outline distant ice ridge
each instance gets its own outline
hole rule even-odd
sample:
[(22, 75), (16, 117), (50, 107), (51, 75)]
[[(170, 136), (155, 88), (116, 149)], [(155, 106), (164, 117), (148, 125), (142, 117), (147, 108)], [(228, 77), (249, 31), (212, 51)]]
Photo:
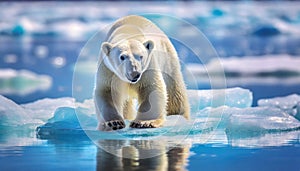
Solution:
[(220, 69), (216, 68), (217, 64), (220, 63), (222, 64), (225, 74), (229, 76), (238, 76), (236, 75), (245, 76), (282, 76), (280, 75), (288, 76), (292, 74), (299, 75), (300, 73), (300, 57), (291, 56), (286, 54), (281, 54), (283, 55), (278, 55), (256, 56), (236, 57), (213, 59), (209, 63), (205, 65), (197, 64), (187, 64), (187, 68), (193, 73), (201, 75), (207, 75), (208, 70), (211, 74), (216, 75), (222, 74)]
[[(281, 3), (290, 10), (285, 10), (272, 3), (227, 3), (221, 2), (217, 3), (201, 2), (184, 3), (172, 3), (172, 7), (167, 3), (148, 2), (144, 3), (130, 3), (131, 8), (128, 7), (128, 2), (102, 3), (93, 3), (81, 3), (80, 5), (71, 3), (58, 3), (54, 4), (50, 3), (26, 4), (7, 3), (4, 5), (0, 6), (1, 11), (0, 14), (5, 18), (0, 22), (2, 34), (11, 34), (20, 35), (29, 33), (34, 34), (53, 34), (62, 32), (72, 37), (76, 34), (86, 34), (87, 32), (96, 30), (105, 22), (130, 14), (138, 14), (142, 12), (147, 13), (167, 13), (177, 17), (188, 19), (194, 22), (199, 22), (203, 29), (213, 29), (213, 26), (218, 26), (218, 29), (211, 31), (219, 36), (223, 35), (236, 26), (239, 34), (247, 32), (259, 36), (270, 36), (285, 33), (299, 33), (297, 27), (300, 21), (297, 15), (297, 3)], [(53, 15), (46, 15), (42, 9), (47, 6), (47, 14), (51, 13)], [(259, 10), (259, 15), (253, 12)], [(116, 11), (116, 7), (121, 10)]]
[(42, 90), (48, 90), (52, 85), (52, 79), (50, 76), (46, 75), (39, 75), (31, 71), (25, 70), (2, 69), (1, 69), (0, 70), (0, 94), (9, 94), (26, 95), (36, 91)]
[[(270, 53), (284, 53), (299, 54), (297, 43), (299, 40), (299, 26), (300, 20), (298, 15), (299, 11), (299, 2), (281, 2), (280, 6), (270, 2), (257, 2), (253, 3), (241, 2), (237, 3), (229, 2), (190, 2), (186, 3), (180, 2), (152, 2), (148, 1), (143, 3), (127, 2), (103, 2), (99, 3), (91, 2), (72, 3), (58, 2), (54, 4), (46, 2), (38, 3), (4, 3), (0, 4), (0, 14), (3, 18), (0, 22), (0, 35), (37, 37), (42, 36), (62, 37), (72, 40), (85, 40), (117, 19), (123, 16), (134, 14), (138, 14), (142, 15), (146, 13), (166, 14), (183, 19), (193, 24), (204, 32), (216, 46), (216, 48), (222, 56), (241, 55), (250, 54), (254, 55)], [(184, 35), (193, 37), (195, 33), (189, 31), (184, 28), (175, 27)], [(160, 21), (159, 25), (167, 25), (172, 31), (172, 23), (168, 21)], [(266, 43), (257, 43), (257, 40), (267, 38), (273, 38)], [(43, 10), (47, 6), (47, 13)]]
[[(280, 55), (251, 56), (242, 57), (218, 58), (213, 59), (208, 63), (204, 65), (195, 63), (186, 64), (186, 68), (196, 79), (198, 81), (202, 83), (209, 83), (210, 79), (218, 79), (222, 78), (222, 74), (226, 76), (226, 84), (229, 86), (242, 85), (247, 84), (245, 85), (253, 84), (257, 85), (261, 84), (265, 85), (266, 84), (298, 84), (300, 81), (299, 77), (300, 75), (300, 56), (292, 56), (285, 54)], [(219, 66), (221, 63), (223, 70), (214, 66)]]

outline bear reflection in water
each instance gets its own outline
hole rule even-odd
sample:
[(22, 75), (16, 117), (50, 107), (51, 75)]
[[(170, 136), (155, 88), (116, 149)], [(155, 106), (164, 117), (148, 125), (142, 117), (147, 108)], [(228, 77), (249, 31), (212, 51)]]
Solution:
[(189, 153), (190, 145), (178, 145), (174, 147), (168, 148), (167, 146), (167, 142), (156, 140), (157, 141), (149, 140), (129, 140), (131, 141), (123, 140), (100, 140), (98, 142), (100, 147), (97, 150), (97, 171), (113, 170), (117, 170), (119, 171), (124, 170), (128, 171), (143, 170), (156, 170), (154, 171), (172, 170), (179, 171), (186, 170), (187, 160)]

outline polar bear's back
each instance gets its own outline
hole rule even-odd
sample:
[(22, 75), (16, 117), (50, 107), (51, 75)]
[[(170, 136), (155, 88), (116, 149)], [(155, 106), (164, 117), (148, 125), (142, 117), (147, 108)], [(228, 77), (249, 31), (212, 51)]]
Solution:
[(115, 22), (111, 27), (107, 35), (107, 36), (106, 40), (110, 42), (115, 42), (122, 38), (126, 38), (126, 34), (127, 36), (138, 35), (142, 35), (146, 37), (149, 36), (153, 37), (154, 34), (158, 37), (165, 38), (163, 39), (167, 38), (164, 33), (164, 32), (159, 29), (156, 25), (149, 20), (143, 17), (139, 16), (131, 15), (132, 16), (127, 16), (120, 19)]

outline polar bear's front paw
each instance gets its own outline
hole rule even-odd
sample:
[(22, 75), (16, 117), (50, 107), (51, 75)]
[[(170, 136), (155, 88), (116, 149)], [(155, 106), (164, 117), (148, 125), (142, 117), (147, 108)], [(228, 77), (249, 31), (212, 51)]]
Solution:
[(147, 120), (145, 121), (132, 121), (130, 125), (131, 128), (156, 128), (161, 126), (162, 125), (162, 121), (160, 120)]
[(125, 124), (123, 120), (111, 120), (113, 121), (108, 121), (103, 123), (104, 130), (108, 131), (111, 130), (115, 130), (125, 128)]

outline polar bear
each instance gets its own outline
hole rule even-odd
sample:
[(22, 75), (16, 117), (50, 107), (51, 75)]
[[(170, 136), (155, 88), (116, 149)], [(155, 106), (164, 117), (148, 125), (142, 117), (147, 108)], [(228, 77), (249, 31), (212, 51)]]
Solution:
[[(99, 119), (98, 129), (106, 131), (121, 129), (125, 127), (124, 119), (131, 120), (130, 128), (154, 128), (162, 126), (167, 115), (182, 115), (189, 120), (190, 109), (186, 91), (186, 87), (184, 83), (179, 60), (175, 49), (168, 38), (155, 24), (143, 17), (139, 16), (126, 16), (115, 22), (110, 29), (104, 42), (102, 42), (94, 92), (94, 99), (98, 121)], [(136, 110), (136, 103), (139, 108)]]

